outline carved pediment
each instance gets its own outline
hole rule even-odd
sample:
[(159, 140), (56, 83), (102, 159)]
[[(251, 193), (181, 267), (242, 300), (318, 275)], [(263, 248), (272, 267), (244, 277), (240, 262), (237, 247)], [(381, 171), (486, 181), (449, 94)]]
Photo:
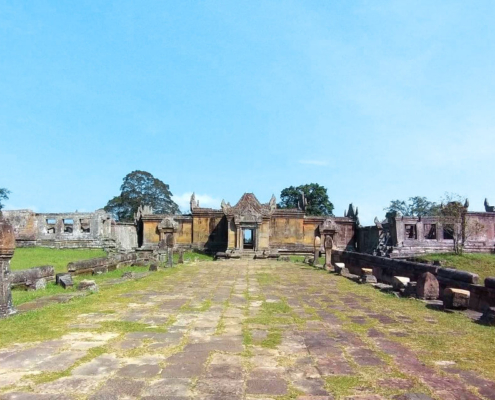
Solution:
[(261, 223), (263, 217), (271, 215), (276, 206), (275, 199), (273, 196), (269, 203), (262, 205), (252, 193), (245, 193), (234, 207), (229, 204), (222, 201), (222, 209), (227, 216), (233, 216), (236, 224), (244, 222), (249, 223)]
[(166, 217), (161, 220), (157, 227), (158, 231), (176, 231), (178, 228), (178, 223), (171, 217)]
[(319, 226), (320, 232), (325, 233), (334, 233), (338, 231), (338, 227), (334, 219), (332, 218), (328, 218)]

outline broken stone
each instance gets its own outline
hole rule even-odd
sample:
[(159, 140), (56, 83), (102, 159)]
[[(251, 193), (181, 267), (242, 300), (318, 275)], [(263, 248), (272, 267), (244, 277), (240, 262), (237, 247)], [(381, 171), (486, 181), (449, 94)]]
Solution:
[(108, 267), (104, 266), (98, 266), (100, 267), (95, 267), (92, 272), (92, 275), (100, 275), (108, 272)]
[(370, 268), (361, 268), (362, 274), (363, 275), (373, 275), (373, 270)]
[(60, 278), (67, 275), (70, 275), (70, 273), (63, 272), (65, 273), (57, 273), (55, 277), (55, 283), (58, 285), (60, 285)]
[(339, 263), (334, 263), (334, 268), (335, 272), (340, 274), (343, 269), (345, 269), (345, 263), (337, 262)]
[(133, 272), (126, 272), (122, 274), (122, 278), (131, 279), (135, 278), (136, 274)]
[(158, 271), (158, 264), (153, 263), (149, 266), (149, 270), (150, 272), (154, 272)]
[(412, 297), (416, 295), (417, 289), (417, 282), (408, 282), (404, 290), (404, 291), (403, 295), (406, 297)]
[(65, 289), (70, 288), (68, 287), (73, 287), (73, 282), (72, 277), (70, 274), (66, 274), (59, 278), (59, 284)]
[(426, 272), (421, 275), (418, 279), (416, 287), (416, 294), (418, 298), (428, 300), (434, 300), (438, 299), (439, 295), (439, 284), (437, 278), (431, 272)]
[(443, 300), (444, 308), (449, 309), (467, 309), (469, 305), (470, 294), (471, 293), (467, 290), (452, 288), (446, 288), (443, 293)]
[(184, 262), (184, 252), (182, 249), (179, 251), (178, 264), (183, 264)]
[(290, 257), (288, 256), (280, 256), (278, 259), (278, 261), (289, 262), (290, 262)]
[(36, 280), (34, 283), (28, 286), (28, 290), (33, 290), (37, 291), (38, 290), (42, 290), (46, 289), (46, 285), (47, 285), (46, 279), (43, 278)]
[(495, 326), (495, 307), (488, 307), (490, 308), (486, 308), (482, 315), (480, 319), (481, 322), (486, 324), (488, 325)]
[(397, 291), (406, 287), (406, 285), (410, 282), (410, 278), (406, 277), (398, 276), (394, 276), (393, 279), (393, 284), (394, 290), (398, 290)]
[(98, 292), (98, 287), (95, 281), (91, 280), (83, 280), (78, 284), (77, 289), (78, 290), (83, 291), (81, 290), (86, 290), (92, 292)]
[(364, 283), (373, 284), (377, 283), (377, 280), (375, 276), (371, 274), (372, 275), (366, 274), (365, 274), (361, 276), (359, 280), (360, 283)]
[(485, 286), (485, 287), (493, 289), (495, 289), (495, 277), (487, 277), (484, 282)]

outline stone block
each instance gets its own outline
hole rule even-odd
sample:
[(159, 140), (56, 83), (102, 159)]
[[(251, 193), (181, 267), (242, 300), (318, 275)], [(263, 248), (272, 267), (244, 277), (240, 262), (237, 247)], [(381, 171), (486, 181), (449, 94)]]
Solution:
[(377, 280), (375, 276), (373, 275), (369, 275), (365, 274), (360, 277), (360, 283), (366, 283), (373, 284), (377, 283)]
[(362, 273), (360, 274), (363, 275), (373, 275), (373, 269), (371, 268), (361, 268)]
[(400, 289), (404, 289), (410, 281), (410, 278), (401, 276), (394, 276), (393, 279), (393, 284), (394, 290), (399, 291)]
[(443, 293), (443, 300), (444, 308), (449, 309), (467, 309), (469, 304), (470, 292), (466, 290), (453, 288), (446, 288)]
[(97, 266), (99, 267), (95, 267), (92, 272), (92, 275), (100, 275), (108, 272), (108, 267), (106, 266)]
[(158, 264), (154, 263), (152, 263), (149, 267), (149, 271), (151, 272), (155, 272), (158, 271)]
[(98, 292), (98, 287), (95, 281), (91, 280), (83, 280), (78, 284), (77, 289), (78, 290), (83, 291), (81, 290), (86, 290), (92, 292)]
[(493, 289), (495, 289), (495, 277), (487, 277), (484, 282), (485, 286), (485, 287)]
[(483, 313), (480, 320), (481, 322), (491, 326), (495, 326), (495, 307), (487, 307)]
[(416, 290), (416, 294), (418, 298), (422, 299), (431, 300), (435, 300), (439, 298), (439, 283), (437, 279), (433, 274), (429, 272), (424, 272), (426, 273), (421, 274), (417, 281)]
[(404, 291), (403, 295), (406, 297), (412, 297), (416, 296), (417, 288), (417, 282), (408, 282), (404, 290)]
[(337, 273), (341, 273), (342, 270), (345, 269), (345, 263), (337, 262), (338, 263), (334, 263), (334, 271)]
[(28, 285), (28, 290), (42, 290), (46, 289), (46, 285), (47, 285), (46, 279), (42, 278), (41, 278)]
[(57, 273), (55, 277), (55, 283), (58, 285), (60, 285), (60, 278), (67, 275), (70, 275), (70, 273), (65, 272), (63, 273)]
[(65, 274), (59, 278), (59, 284), (65, 289), (70, 288), (68, 287), (73, 287), (73, 283), (72, 276), (69, 274)]

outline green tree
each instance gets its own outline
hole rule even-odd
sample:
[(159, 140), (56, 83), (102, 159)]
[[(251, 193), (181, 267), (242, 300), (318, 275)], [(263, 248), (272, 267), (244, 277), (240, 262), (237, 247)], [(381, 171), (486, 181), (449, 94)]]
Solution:
[(408, 202), (401, 200), (393, 200), (388, 207), (384, 209), (387, 213), (396, 212), (400, 213), (406, 216), (415, 216), (415, 217), (436, 215), (438, 210), (438, 205), (434, 202), (429, 201), (426, 197), (418, 196), (408, 198)]
[(9, 198), (9, 196), (8, 196), (11, 192), (5, 188), (0, 188), (0, 213), (4, 206), (4, 204), (2, 204), (2, 200), (8, 200)]
[(154, 213), (161, 214), (180, 214), (179, 206), (172, 200), (172, 194), (169, 189), (169, 185), (156, 178), (148, 172), (136, 170), (128, 174), (124, 177), (120, 195), (109, 200), (104, 210), (113, 214), (116, 219), (120, 221), (132, 221), (135, 213), (140, 205), (150, 205), (153, 209)]
[(303, 194), (308, 204), (302, 205), (305, 210), (306, 215), (312, 215), (316, 216), (321, 215), (331, 215), (334, 208), (333, 204), (330, 201), (325, 187), (315, 183), (309, 183), (311, 184), (300, 185), (296, 187), (292, 186), (281, 191), (280, 199), (280, 203), (278, 203), (278, 208), (286, 209), (289, 208), (296, 208), (302, 204), (300, 204), (301, 198), (301, 194)]

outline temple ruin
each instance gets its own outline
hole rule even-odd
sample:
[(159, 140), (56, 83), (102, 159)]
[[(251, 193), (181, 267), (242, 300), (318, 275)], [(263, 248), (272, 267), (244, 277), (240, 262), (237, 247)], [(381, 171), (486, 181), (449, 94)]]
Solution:
[[(453, 239), (438, 217), (427, 216), (417, 217), (389, 214), (383, 221), (376, 218), (374, 226), (360, 226), (357, 208), (351, 204), (342, 217), (305, 215), (306, 200), (302, 197), (296, 209), (278, 209), (274, 195), (267, 203), (261, 203), (253, 193), (245, 193), (235, 205), (222, 201), (218, 209), (200, 207), (194, 193), (190, 201), (190, 210), (188, 214), (175, 215), (155, 214), (149, 206), (143, 205), (138, 209), (133, 223), (116, 222), (109, 213), (100, 210), (90, 213), (36, 213), (30, 210), (3, 211), (3, 215), (13, 226), (17, 247), (41, 246), (61, 248), (102, 248), (119, 251), (130, 251), (134, 249), (149, 250), (157, 249), (161, 240), (166, 242), (175, 249), (194, 249), (211, 253), (222, 252), (237, 252), (246, 256), (275, 253), (280, 254), (312, 254), (314, 250), (314, 237), (321, 237), (320, 252), (325, 251), (323, 226), (331, 226), (335, 231), (332, 235), (332, 245), (334, 250), (349, 250), (395, 258), (407, 258), (427, 253), (450, 252), (453, 248)], [(468, 223), (475, 222), (484, 228), (480, 232), (465, 238), (465, 252), (495, 252), (495, 210), (485, 199), (485, 212), (472, 212), (466, 207), (464, 217)]]
[[(320, 228), (328, 217), (324, 216), (306, 216), (302, 205), (295, 209), (277, 209), (274, 195), (268, 203), (260, 203), (254, 194), (246, 192), (234, 206), (222, 200), (221, 209), (201, 208), (193, 193), (190, 203), (190, 214), (171, 217), (177, 224), (173, 233), (176, 247), (203, 250), (210, 252), (236, 251), (248, 255), (265, 252), (289, 253), (296, 254), (313, 252), (314, 236), (321, 236)], [(148, 206), (139, 209), (135, 218), (139, 244), (142, 249), (157, 247), (160, 241), (165, 239), (164, 232), (161, 227), (171, 216), (154, 214)], [(337, 249), (355, 249), (355, 233), (358, 220), (356, 210), (351, 204), (346, 217), (332, 217), (337, 230), (334, 241)]]

